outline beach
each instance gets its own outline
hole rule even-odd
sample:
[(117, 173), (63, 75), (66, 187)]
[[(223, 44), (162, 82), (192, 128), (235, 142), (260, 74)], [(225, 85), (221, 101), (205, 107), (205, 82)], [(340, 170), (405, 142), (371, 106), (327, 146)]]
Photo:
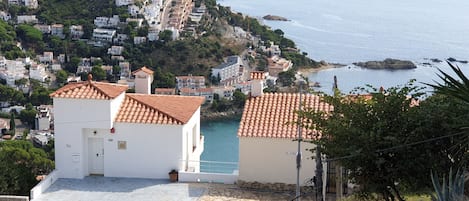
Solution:
[(319, 72), (325, 70), (329, 69), (336, 68), (344, 67), (346, 65), (338, 64), (327, 64), (325, 65), (320, 65), (319, 67), (313, 68), (300, 68), (298, 69), (298, 73), (305, 76), (309, 76), (310, 74)]

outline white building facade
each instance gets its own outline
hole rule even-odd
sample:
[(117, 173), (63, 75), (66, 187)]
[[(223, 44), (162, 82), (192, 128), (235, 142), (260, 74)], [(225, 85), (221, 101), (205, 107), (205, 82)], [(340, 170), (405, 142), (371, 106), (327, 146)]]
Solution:
[(200, 160), (200, 155), (203, 150), (203, 139), (200, 134), (200, 109), (203, 99), (198, 97), (167, 96), (161, 95), (137, 94), (126, 94), (127, 86), (121, 85), (87, 81), (67, 85), (52, 94), (54, 105), (54, 114), (56, 166), (60, 178), (82, 178), (89, 175), (102, 175), (108, 177), (123, 177), (168, 179), (168, 172), (172, 170), (199, 172), (200, 168), (197, 164), (187, 162), (191, 160)]
[(227, 62), (223, 63), (218, 66), (214, 68), (212, 68), (212, 73), (211, 75), (215, 77), (220, 78), (220, 83), (224, 84), (225, 85), (230, 85), (234, 84), (238, 82), (240, 77), (240, 68), (242, 65), (241, 58), (238, 56), (230, 56), (227, 58)]

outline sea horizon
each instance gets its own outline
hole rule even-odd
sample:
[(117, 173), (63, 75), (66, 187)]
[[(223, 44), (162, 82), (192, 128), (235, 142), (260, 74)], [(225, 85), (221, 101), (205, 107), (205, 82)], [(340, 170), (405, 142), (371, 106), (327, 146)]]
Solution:
[(296, 0), (285, 2), (272, 2), (265, 0), (220, 0), (218, 4), (231, 7), (232, 11), (241, 13), (261, 20), (261, 17), (269, 14), (285, 17), (291, 21), (273, 21), (263, 20), (264, 24), (274, 29), (280, 29), (285, 32), (285, 37), (293, 40), (302, 52), (306, 52), (310, 58), (318, 61), (323, 60), (332, 63), (350, 64), (354, 62), (380, 60), (390, 58), (415, 61), (427, 58), (436, 58), (442, 60), (452, 57), (459, 60), (469, 60), (469, 27), (463, 25), (469, 21), (469, 12), (463, 12), (469, 10), (469, 2), (454, 0), (417, 0), (413, 1), (397, 0), (393, 1), (387, 0), (379, 0), (372, 2), (361, 0), (353, 0), (345, 2), (330, 0)]

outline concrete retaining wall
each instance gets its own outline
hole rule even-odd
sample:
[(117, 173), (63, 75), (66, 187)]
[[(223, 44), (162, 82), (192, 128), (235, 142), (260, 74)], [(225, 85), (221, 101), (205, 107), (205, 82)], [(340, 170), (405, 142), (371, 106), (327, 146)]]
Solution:
[(0, 195), (0, 201), (29, 201), (29, 197), (25, 196), (14, 196), (4, 195)]
[(34, 200), (36, 198), (37, 198), (51, 186), (58, 178), (58, 172), (59, 171), (55, 170), (49, 174), (39, 183), (34, 187), (32, 188), (30, 192), (30, 196), (31, 200)]
[(184, 182), (211, 182), (215, 183), (234, 184), (238, 179), (238, 174), (239, 173), (235, 172), (232, 174), (215, 173), (189, 172), (181, 172), (180, 170), (179, 175), (179, 181)]

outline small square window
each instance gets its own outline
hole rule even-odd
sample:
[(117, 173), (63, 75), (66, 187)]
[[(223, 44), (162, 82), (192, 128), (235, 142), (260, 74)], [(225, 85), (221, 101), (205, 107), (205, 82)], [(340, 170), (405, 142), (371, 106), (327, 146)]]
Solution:
[(126, 141), (118, 141), (117, 146), (118, 144), (118, 149), (121, 150), (126, 150)]

